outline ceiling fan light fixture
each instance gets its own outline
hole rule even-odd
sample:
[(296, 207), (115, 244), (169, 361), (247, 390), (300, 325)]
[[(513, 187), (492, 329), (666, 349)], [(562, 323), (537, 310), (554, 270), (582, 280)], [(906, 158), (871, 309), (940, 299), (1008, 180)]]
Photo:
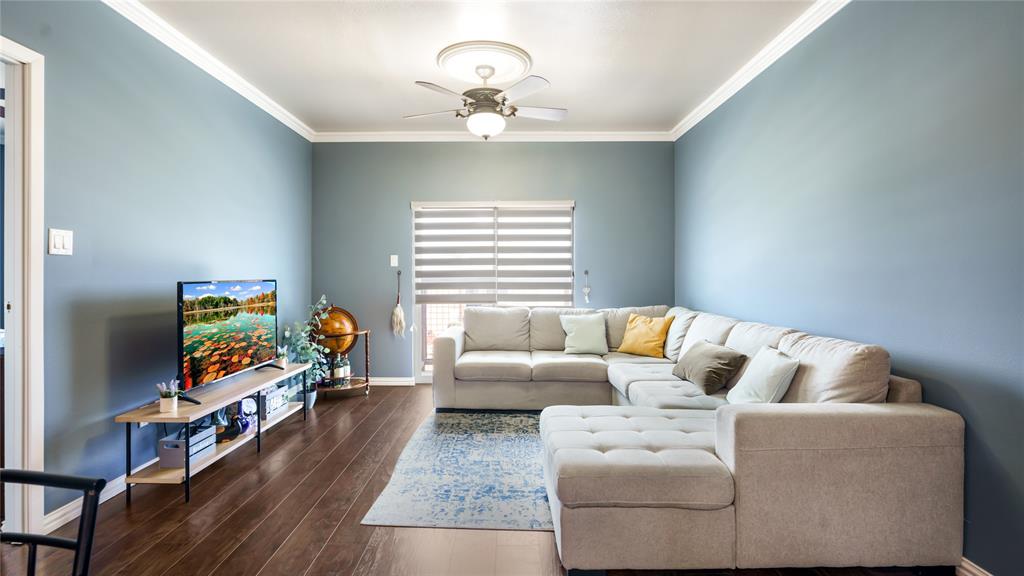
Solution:
[(491, 111), (472, 113), (467, 120), (467, 129), (473, 134), (486, 140), (501, 133), (505, 129), (506, 121), (502, 115)]
[[(462, 42), (448, 46), (438, 54), (437, 63), (439, 68), (454, 78), (468, 83), (479, 84), (483, 78), (489, 84), (498, 84), (517, 80), (528, 73), (532, 65), (532, 60), (526, 51), (516, 46), (507, 43), (483, 40)], [(480, 74), (481, 69), (490, 73), (486, 77)]]

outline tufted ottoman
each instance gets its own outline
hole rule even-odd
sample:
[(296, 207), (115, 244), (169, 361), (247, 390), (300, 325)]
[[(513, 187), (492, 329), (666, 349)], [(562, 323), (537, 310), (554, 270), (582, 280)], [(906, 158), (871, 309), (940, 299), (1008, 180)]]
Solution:
[(545, 479), (555, 527), (556, 540), (564, 566), (569, 569), (612, 569), (733, 568), (735, 556), (734, 484), (729, 469), (714, 455), (715, 411), (705, 410), (670, 410), (630, 406), (552, 406), (541, 412), (540, 427), (545, 449)]

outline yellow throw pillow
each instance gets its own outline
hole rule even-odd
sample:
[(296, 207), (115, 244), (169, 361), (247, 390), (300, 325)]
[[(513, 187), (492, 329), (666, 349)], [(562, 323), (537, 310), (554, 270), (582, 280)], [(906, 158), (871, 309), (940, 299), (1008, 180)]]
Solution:
[(622, 343), (618, 349), (618, 352), (659, 358), (663, 357), (665, 340), (671, 325), (675, 317), (654, 318), (631, 313), (628, 320)]

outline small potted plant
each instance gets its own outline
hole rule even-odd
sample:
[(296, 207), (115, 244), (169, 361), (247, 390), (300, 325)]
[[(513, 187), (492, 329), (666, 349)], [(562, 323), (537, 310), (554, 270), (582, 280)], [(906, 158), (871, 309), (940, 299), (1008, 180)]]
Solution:
[(328, 349), (318, 342), (324, 338), (315, 334), (315, 330), (320, 327), (321, 320), (327, 317), (325, 310), (328, 306), (326, 296), (322, 296), (316, 303), (310, 307), (310, 318), (304, 323), (296, 322), (292, 328), (286, 328), (283, 341), (294, 362), (311, 364), (307, 377), (314, 387), (304, 396), (307, 409), (311, 409), (316, 399), (316, 390), (315, 385), (327, 376), (327, 362), (325, 358)]
[(178, 386), (179, 382), (177, 379), (173, 379), (167, 383), (157, 383), (156, 385), (160, 398), (159, 412), (164, 413), (172, 413), (177, 411), (178, 396), (179, 392)]

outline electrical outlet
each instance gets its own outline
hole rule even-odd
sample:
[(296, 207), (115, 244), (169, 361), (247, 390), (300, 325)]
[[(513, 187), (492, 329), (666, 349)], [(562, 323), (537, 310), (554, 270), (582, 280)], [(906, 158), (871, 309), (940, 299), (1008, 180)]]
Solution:
[(391, 255), (390, 256), (390, 266), (393, 267), (398, 267), (398, 255), (394, 254), (393, 254)]
[(67, 255), (69, 256), (73, 254), (73, 231), (51, 228), (49, 230), (49, 254), (54, 255)]

